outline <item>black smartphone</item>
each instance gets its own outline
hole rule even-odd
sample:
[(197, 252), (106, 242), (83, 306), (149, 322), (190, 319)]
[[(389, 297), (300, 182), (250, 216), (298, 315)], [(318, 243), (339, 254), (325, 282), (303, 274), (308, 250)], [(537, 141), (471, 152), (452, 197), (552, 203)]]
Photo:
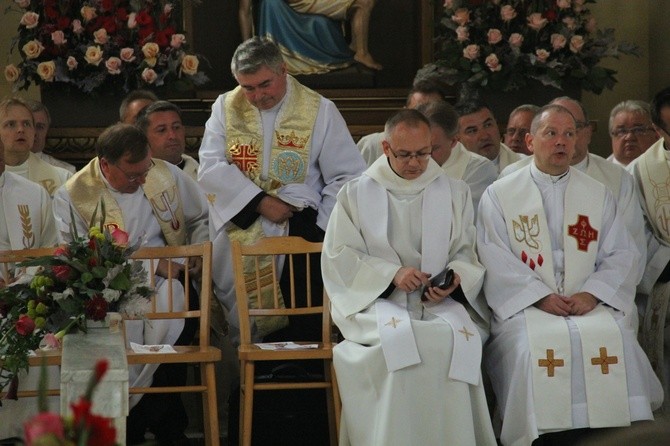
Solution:
[[(443, 290), (448, 288), (452, 285), (454, 278), (454, 271), (450, 268), (447, 267), (438, 274), (431, 278), (429, 286), (433, 287), (437, 287)], [(423, 287), (421, 295), (421, 300), (426, 302), (427, 298), (425, 297), (426, 287)]]

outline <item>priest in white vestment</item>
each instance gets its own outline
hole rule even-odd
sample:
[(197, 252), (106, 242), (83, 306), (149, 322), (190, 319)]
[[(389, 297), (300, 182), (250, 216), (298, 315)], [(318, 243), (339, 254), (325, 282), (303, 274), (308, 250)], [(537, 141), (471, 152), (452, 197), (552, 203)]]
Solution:
[[(98, 138), (97, 147), (98, 156), (73, 176), (54, 196), (54, 211), (59, 237), (65, 242), (71, 240), (70, 226), (74, 223), (79, 234), (86, 234), (93, 214), (100, 201), (104, 199), (106, 210), (104, 225), (109, 228), (119, 228), (129, 233), (129, 242), (132, 246), (139, 241), (141, 247), (150, 247), (198, 243), (208, 239), (208, 212), (205, 196), (196, 183), (176, 166), (158, 159), (152, 160), (147, 139), (143, 132), (135, 126), (120, 123), (106, 129)], [(128, 421), (128, 442), (132, 444), (144, 441), (144, 427), (133, 428), (144, 422), (160, 441), (185, 439), (183, 431), (187, 424), (186, 414), (178, 396), (169, 398), (164, 395), (148, 394), (144, 396), (134, 394), (130, 399), (132, 409)], [(183, 319), (165, 321), (126, 321), (126, 333), (128, 340), (141, 344), (178, 344), (191, 342), (195, 329), (184, 323)], [(156, 370), (157, 365), (134, 366), (129, 369), (131, 386), (172, 385), (173, 378), (179, 385), (185, 382), (185, 370), (172, 365), (163, 364)], [(172, 289), (175, 310), (184, 305), (183, 284), (174, 279), (170, 285), (167, 280), (157, 280), (156, 285), (158, 310), (162, 304), (167, 312), (167, 293)], [(161, 259), (156, 268), (156, 278), (167, 277), (167, 262)], [(188, 266), (174, 263), (173, 270), (179, 271)], [(76, 221), (71, 222), (71, 211)]]
[(54, 166), (39, 158), (31, 152), (35, 139), (35, 125), (32, 112), (28, 104), (20, 98), (11, 98), (1, 101), (0, 106), (0, 119), (5, 127), (2, 136), (2, 144), (4, 151), (6, 170), (41, 185), (48, 193), (51, 198), (57, 189), (71, 177), (72, 173), (64, 169)]
[[(468, 188), (462, 181), (450, 179), (430, 157), (431, 143), (429, 122), (419, 111), (403, 110), (386, 122), (384, 153), (361, 177), (346, 184), (340, 192), (326, 232), (322, 257), (324, 285), (331, 299), (333, 319), (346, 339), (334, 348), (334, 361), (343, 406), (340, 439), (340, 445), (495, 445), (480, 370), (481, 350), (489, 314), (483, 299), (478, 297), (484, 273), (475, 253), (472, 203)], [(453, 283), (444, 289), (423, 286), (447, 266), (455, 271)]]
[(26, 101), (32, 112), (35, 125), (35, 140), (31, 150), (34, 155), (44, 161), (54, 166), (65, 169), (73, 174), (76, 172), (75, 166), (52, 156), (44, 152), (48, 132), (50, 128), (51, 122), (50, 114), (46, 106), (42, 103), (38, 101)]
[(509, 165), (525, 157), (525, 155), (515, 152), (501, 142), (501, 134), (494, 116), (490, 109), (483, 103), (476, 100), (462, 101), (456, 104), (456, 110), (459, 115), (458, 139), (466, 149), (487, 158), (493, 162), (499, 172)]
[(530, 445), (539, 435), (584, 428), (625, 426), (634, 421), (654, 419), (651, 412), (661, 406), (663, 395), (660, 384), (636, 339), (637, 317), (634, 301), (640, 254), (616, 209), (612, 195), (607, 187), (569, 166), (575, 147), (577, 127), (573, 116), (565, 107), (551, 105), (543, 108), (534, 119), (527, 140), (534, 154), (532, 163), (497, 181), (488, 188), (481, 200), (478, 219), (478, 254), (487, 271), (484, 286), (486, 299), (494, 314), (491, 324), (491, 335), (484, 354), (484, 365), (491, 378), (502, 420), (501, 441), (503, 445)]
[[(0, 251), (56, 246), (57, 240), (50, 197), (44, 188), (22, 177), (5, 171), (4, 157), (0, 150)], [(22, 398), (15, 401), (4, 399), (0, 408), (0, 439), (11, 437), (19, 437), (23, 435), (23, 422), (39, 412), (36, 398)], [(38, 388), (39, 371), (36, 367), (28, 374), (22, 371), (19, 375), (19, 390)], [(48, 371), (49, 388), (58, 388), (60, 372), (58, 366), (49, 366)], [(59, 406), (59, 397), (48, 397), (49, 407), (55, 411)], [(2, 276), (3, 272), (0, 272), (0, 286), (5, 286), (7, 278)], [(0, 126), (0, 134), (6, 129)]]

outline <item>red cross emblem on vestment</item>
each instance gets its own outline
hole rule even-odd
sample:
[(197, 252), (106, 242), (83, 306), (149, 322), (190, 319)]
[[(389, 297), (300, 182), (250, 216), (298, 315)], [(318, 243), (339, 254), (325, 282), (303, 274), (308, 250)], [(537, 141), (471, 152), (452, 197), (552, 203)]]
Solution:
[(577, 242), (577, 249), (581, 251), (588, 251), (589, 244), (593, 241), (597, 241), (599, 231), (591, 227), (588, 216), (578, 214), (577, 222), (573, 225), (568, 225), (568, 235), (574, 237)]
[(234, 146), (230, 147), (229, 152), (232, 162), (243, 172), (249, 172), (258, 170), (258, 148), (252, 144), (235, 144)]

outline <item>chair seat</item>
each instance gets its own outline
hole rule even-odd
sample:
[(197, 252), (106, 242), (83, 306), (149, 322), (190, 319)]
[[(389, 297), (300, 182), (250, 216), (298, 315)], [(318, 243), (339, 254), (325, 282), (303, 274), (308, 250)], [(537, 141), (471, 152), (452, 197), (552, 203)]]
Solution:
[(127, 357), (129, 365), (157, 363), (188, 363), (215, 362), (221, 360), (221, 352), (218, 348), (209, 346), (200, 346), (195, 345), (191, 346), (173, 346), (177, 353), (163, 353), (159, 354), (153, 353), (137, 353), (130, 349), (127, 349)]
[[(293, 349), (289, 350), (270, 350), (262, 349), (255, 345), (243, 345), (238, 348), (238, 355), (240, 359), (255, 361), (272, 360), (276, 360), (285, 361), (290, 360), (317, 359), (328, 359), (332, 358), (332, 349), (333, 345), (325, 346), (320, 342), (318, 348)], [(313, 343), (301, 343), (304, 344), (315, 344)], [(301, 344), (299, 341), (295, 343)]]

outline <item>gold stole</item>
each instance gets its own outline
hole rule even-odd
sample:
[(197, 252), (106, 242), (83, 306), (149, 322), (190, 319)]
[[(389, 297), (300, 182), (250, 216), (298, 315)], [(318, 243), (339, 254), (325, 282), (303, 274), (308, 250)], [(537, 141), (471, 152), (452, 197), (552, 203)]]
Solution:
[(670, 164), (666, 156), (666, 152), (663, 145), (664, 139), (662, 138), (651, 146), (640, 158), (639, 170), (644, 194), (648, 219), (653, 229), (655, 235), (666, 243), (670, 243)]
[[(250, 104), (239, 86), (226, 96), (225, 107), (227, 141), (226, 156), (229, 163), (234, 164), (253, 182), (271, 196), (276, 196), (279, 188), (286, 184), (303, 183), (306, 177), (310, 157), (312, 132), (320, 104), (320, 96), (315, 92), (301, 85), (293, 77), (287, 76), (287, 96), (277, 116), (273, 133), (268, 176), (264, 179), (262, 172), (264, 162), (263, 133), (260, 112)], [(274, 297), (271, 282), (280, 278), (272, 277), (271, 257), (259, 258), (263, 274), (261, 278), (261, 302), (264, 307), (271, 307)], [(227, 229), (230, 240), (238, 240), (242, 243), (249, 244), (264, 236), (261, 220), (259, 217), (249, 228), (243, 230), (234, 225), (228, 225)], [(287, 325), (288, 321), (284, 316), (275, 318), (261, 318), (256, 321), (259, 336), (264, 336)], [(250, 308), (257, 308), (256, 286), (253, 259), (245, 259), (245, 278), (250, 298)], [(283, 306), (283, 297), (279, 297)]]
[(60, 180), (54, 171), (53, 166), (31, 153), (27, 161), (28, 165), (28, 179), (43, 186), (52, 198), (57, 188), (61, 186)]
[[(184, 214), (179, 192), (174, 177), (164, 161), (154, 158), (155, 166), (149, 172), (145, 183), (142, 187), (144, 193), (151, 204), (153, 212), (160, 226), (167, 243), (171, 246), (182, 245), (186, 243), (186, 232)], [(106, 215), (105, 226), (109, 228), (116, 228), (125, 229), (122, 211), (102, 179), (98, 158), (96, 157), (86, 166), (72, 177), (65, 185), (71, 198), (71, 202), (88, 225), (91, 221), (94, 211), (102, 199), (105, 203)]]

